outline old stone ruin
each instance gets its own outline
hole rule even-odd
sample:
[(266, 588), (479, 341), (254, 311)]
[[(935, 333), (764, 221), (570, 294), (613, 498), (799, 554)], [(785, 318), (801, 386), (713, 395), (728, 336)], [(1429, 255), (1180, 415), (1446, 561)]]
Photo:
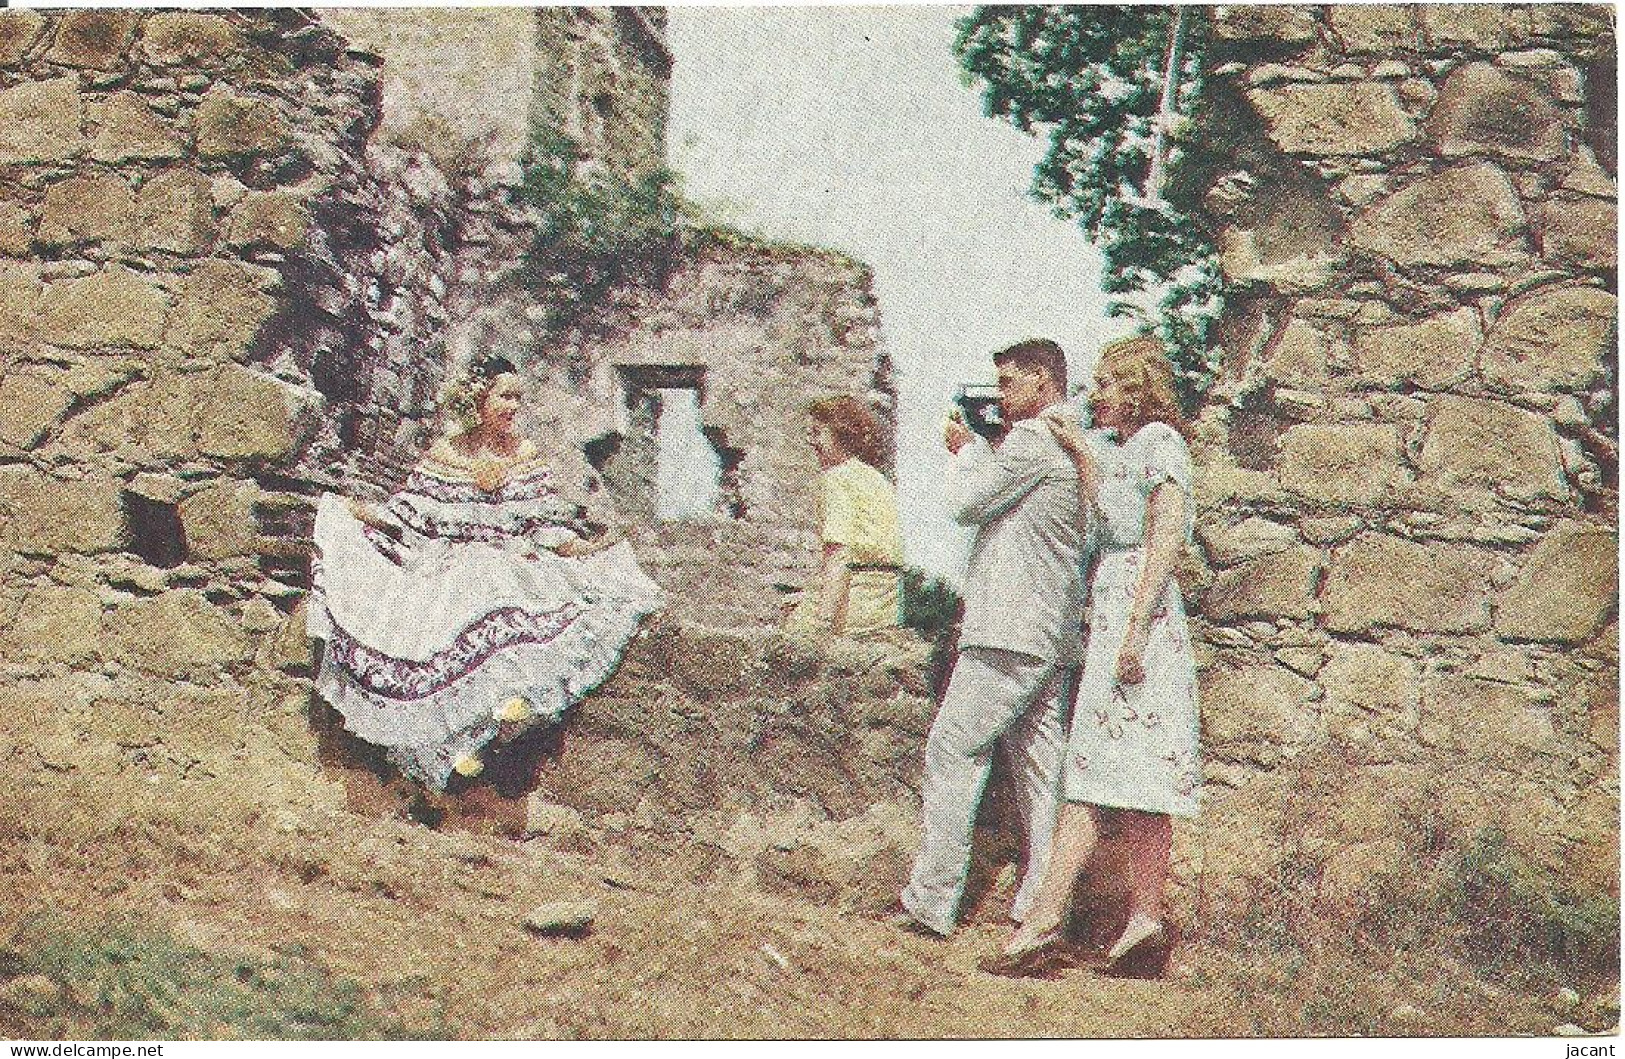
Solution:
[[(1229, 287), (1223, 378), (1197, 423), (1200, 554), (1192, 569), (1207, 652), (1201, 695), (1212, 811), (1203, 850), (1217, 878), (1245, 879), (1294, 850), (1318, 869), (1323, 898), (1358, 907), (1417, 847), (1422, 831), (1462, 837), (1497, 826), (1517, 850), (1583, 889), (1617, 895), (1617, 386), (1615, 36), (1606, 7), (1420, 5), (1232, 8), (1215, 17), (1211, 87), (1233, 124), (1212, 134), (1233, 145), (1234, 165), (1206, 195)], [(1301, 822), (1302, 790), (1325, 792), (1326, 818)]]
[[(302, 615), (312, 501), (323, 489), (388, 489), (424, 440), (447, 365), (479, 348), (516, 351), (539, 398), (531, 430), (624, 510), (640, 555), (679, 603), (575, 717), (535, 779), (557, 804), (542, 839), (562, 849), (644, 851), (692, 880), (724, 880), (867, 909), (890, 899), (914, 842), (918, 759), (933, 708), (922, 658), (848, 645), (826, 655), (767, 637), (780, 586), (804, 580), (815, 552), (801, 406), (840, 391), (889, 407), (893, 388), (864, 267), (837, 255), (684, 231), (657, 282), (616, 289), (591, 320), (553, 329), (548, 301), (514, 280), (539, 207), (516, 198), (536, 128), (568, 134), (589, 170), (634, 180), (660, 164), (668, 65), (660, 11), (622, 8), (417, 13), (0, 12), (0, 640), (4, 643), (0, 751), (11, 771), (7, 828), (29, 841), (98, 835), (162, 801), (216, 833), (332, 836), (349, 828), (342, 772), (355, 768), (314, 725)], [(1214, 921), (1276, 899), (1288, 875), (1324, 906), (1354, 914), (1427, 850), (1499, 826), (1519, 853), (1587, 892), (1618, 895), (1615, 33), (1601, 7), (1427, 5), (1215, 9), (1212, 86), (1231, 125), (1214, 131), (1235, 161), (1206, 197), (1231, 291), (1221, 381), (1197, 422), (1198, 540), (1184, 571), (1201, 650), (1208, 811), (1175, 838), (1180, 916)], [(700, 510), (662, 511), (660, 451), (668, 427), (710, 446), (717, 487)], [(972, 900), (1007, 892), (1009, 851), (992, 832)]]
[[(367, 767), (312, 696), (303, 614), (314, 500), (328, 488), (369, 497), (394, 485), (430, 439), (437, 390), (462, 356), (496, 350), (521, 363), (534, 397), (528, 431), (608, 503), (673, 602), (661, 626), (636, 643), (620, 680), (573, 722), (573, 745), (547, 757), (565, 820), (579, 811), (636, 846), (655, 817), (687, 847), (714, 848), (743, 806), (770, 812), (801, 802), (842, 816), (903, 797), (930, 708), (920, 676), (923, 646), (906, 660), (860, 652), (835, 670), (868, 679), (862, 705), (831, 699), (817, 659), (772, 666), (784, 693), (765, 694), (762, 632), (779, 618), (783, 587), (804, 582), (816, 562), (815, 458), (804, 438), (803, 406), (820, 397), (850, 392), (889, 414), (894, 399), (867, 270), (842, 256), (693, 229), (674, 233), (657, 281), (622, 284), (585, 321), (559, 326), (550, 296), (516, 278), (547, 205), (522, 197), (530, 148), (566, 135), (582, 168), (631, 185), (662, 161), (669, 63), (658, 9), (493, 9), (461, 12), (5, 12), (0, 25), (0, 341), (0, 538), (3, 542), (4, 755), (16, 765), (15, 804), (51, 840), (85, 801), (116, 806), (188, 805), (216, 831), (343, 811)], [(696, 456), (713, 489), (668, 491), (666, 460)], [(848, 708), (873, 713), (874, 738), (855, 737)]]

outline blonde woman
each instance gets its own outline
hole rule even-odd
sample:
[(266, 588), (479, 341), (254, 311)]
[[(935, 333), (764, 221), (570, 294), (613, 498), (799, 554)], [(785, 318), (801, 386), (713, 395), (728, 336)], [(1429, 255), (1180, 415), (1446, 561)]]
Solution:
[(785, 625), (793, 632), (862, 636), (899, 625), (899, 578), (902, 555), (895, 487), (879, 468), (886, 464), (885, 431), (877, 415), (866, 405), (852, 397), (834, 397), (810, 404), (808, 438), (822, 468), (818, 481), (822, 549), (819, 579), (810, 586)]
[(485, 747), (534, 725), (551, 722), (613, 671), (642, 618), (660, 606), (660, 591), (642, 572), (626, 543), (614, 544), (587, 523), (584, 510), (560, 492), (536, 445), (515, 430), (525, 391), (514, 366), (498, 357), (477, 362), (449, 387), (442, 403), (451, 429), (434, 444), (399, 491), (377, 509), (325, 495), (318, 509), (309, 632), (325, 642), (317, 688), (356, 736), (383, 748), (400, 772), (438, 793), (457, 775), (471, 777), (483, 771)]
[(1074, 461), (1084, 494), (1095, 498), (1105, 535), (1091, 584), (1092, 608), (1085, 663), (1075, 701), (1063, 776), (1063, 803), (1045, 872), (1029, 914), (988, 969), (1001, 973), (1033, 973), (1060, 946), (1067, 901), (1098, 843), (1103, 819), (1112, 813), (1128, 848), (1131, 875), (1128, 925), (1107, 954), (1115, 964), (1164, 937), (1164, 899), (1171, 853), (1172, 817), (1196, 815), (1201, 774), (1195, 664), (1180, 588), (1172, 573), (1181, 548), (1189, 541), (1193, 523), (1192, 467), (1168, 358), (1156, 338), (1138, 337), (1111, 344), (1102, 352), (1090, 401), (1096, 425), (1116, 432), (1121, 447), (1098, 459), (1077, 422), (1055, 413), (1046, 424)]

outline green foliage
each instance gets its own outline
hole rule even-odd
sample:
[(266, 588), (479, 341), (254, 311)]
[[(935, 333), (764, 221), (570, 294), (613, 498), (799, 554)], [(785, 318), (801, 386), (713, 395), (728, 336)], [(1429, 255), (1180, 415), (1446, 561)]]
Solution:
[(926, 666), (926, 678), (929, 686), (939, 694), (944, 690), (953, 663), (960, 617), (963, 611), (963, 600), (950, 584), (914, 567), (906, 567), (900, 576), (901, 620), (903, 626), (914, 630), (932, 644), (932, 651)]
[(25, 1014), (34, 1020), (98, 1039), (225, 1039), (326, 1040), (404, 1039), (432, 1035), (412, 1033), (369, 1012), (359, 985), (339, 978), (294, 946), (271, 959), (232, 959), (186, 947), (156, 931), (125, 927), (91, 934), (55, 932), (35, 924), (32, 942), (10, 960), (18, 975), (41, 974), (61, 987), (54, 996), (41, 996)]
[(962, 602), (957, 592), (947, 583), (917, 568), (909, 567), (904, 570), (900, 578), (902, 623), (904, 627), (914, 629), (928, 639), (934, 639), (951, 630), (958, 619)]
[(1222, 306), (1214, 240), (1196, 220), (1209, 157), (1194, 149), (1202, 100), (1202, 67), (1207, 19), (1198, 9), (1183, 18), (1180, 86), (1172, 107), (1181, 120), (1168, 130), (1166, 181), (1159, 198), (1148, 197), (1154, 140), (1170, 40), (1177, 7), (1092, 6), (985, 6), (960, 21), (955, 48), (966, 71), (983, 85), (988, 115), (1005, 118), (1024, 131), (1046, 135), (1049, 149), (1037, 167), (1031, 193), (1061, 217), (1076, 220), (1105, 258), (1104, 290), (1119, 295), (1149, 294), (1156, 304), (1148, 313), (1145, 297), (1118, 300), (1112, 313), (1137, 317), (1167, 343), (1187, 403), (1210, 386), (1216, 366), (1208, 338)]
[(537, 125), (521, 162), (523, 177), (517, 198), (537, 211), (538, 223), (518, 271), (517, 280), (540, 296), (549, 309), (548, 328), (557, 330), (573, 325), (601, 305), (608, 294), (628, 285), (656, 286), (664, 281), (677, 247), (682, 204), (672, 172), (661, 167), (632, 178), (586, 160), (577, 142), (547, 125)]

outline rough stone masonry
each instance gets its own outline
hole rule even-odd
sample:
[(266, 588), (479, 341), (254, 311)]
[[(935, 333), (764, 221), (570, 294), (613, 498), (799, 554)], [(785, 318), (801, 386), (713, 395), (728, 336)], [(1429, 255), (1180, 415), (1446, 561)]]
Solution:
[(1455, 837), (1500, 825), (1520, 852), (1594, 892), (1617, 892), (1617, 390), (1615, 38), (1607, 7), (1527, 5), (1225, 7), (1214, 14), (1210, 86), (1241, 149), (1206, 195), (1229, 289), (1221, 383), (1197, 423), (1200, 554), (1190, 573), (1201, 598), (1204, 726), (1215, 810), (1206, 848), (1237, 863), (1272, 864), (1245, 847), (1261, 841), (1277, 862), (1297, 837), (1280, 817), (1292, 784), (1335, 763), (1343, 819), (1314, 853), (1328, 897), (1357, 901), (1405, 841), (1419, 804)]
[[(302, 16), (88, 11), (55, 14), (0, 12), (0, 310), (0, 508), (5, 629), (4, 753), (19, 766), (20, 796), (45, 809), (91, 778), (178, 784), (173, 793), (229, 786), (262, 803), (323, 801), (301, 683), (284, 672), (306, 661), (293, 611), (303, 555), (278, 526), (297, 525), (305, 500), (293, 469), (320, 438), (330, 416), (297, 340), (289, 340), (289, 306), (335, 271), (345, 231), (320, 222), (361, 183), (361, 148), (376, 117), (376, 67)], [(302, 317), (332, 332), (342, 290)]]
[[(634, 541), (688, 618), (721, 626), (758, 625), (776, 613), (775, 583), (800, 580), (812, 565), (813, 454), (801, 450), (800, 404), (831, 391), (859, 393), (889, 408), (890, 386), (866, 270), (834, 255), (702, 242), (680, 248), (664, 291), (626, 292), (598, 328), (544, 339), (531, 326), (537, 312), (507, 280), (534, 221), (510, 194), (530, 121), (563, 123), (596, 165), (633, 173), (662, 159), (668, 58), (658, 11), (491, 11), (429, 14), (434, 30), (481, 46), (420, 55), (426, 29), (409, 18), (344, 14), (93, 11), (0, 13), (0, 620), (4, 682), (0, 747), (40, 805), (65, 795), (63, 785), (100, 778), (159, 782), (276, 805), (331, 804), (307, 718), (309, 658), (297, 607), (306, 583), (312, 498), (327, 487), (362, 492), (390, 487), (427, 437), (437, 391), (453, 358), (485, 344), (517, 357), (540, 395), (531, 429), (587, 469), (586, 448), (619, 433), (635, 451), (640, 372), (676, 370), (702, 390), (706, 432), (730, 459), (732, 507), (692, 524), (632, 524)], [(487, 105), (454, 107), (421, 87), (435, 77)], [(649, 502), (631, 467), (628, 522)], [(459, 124), (446, 115), (502, 115), (487, 126)], [(517, 60), (525, 66), (517, 82), (488, 76)]]

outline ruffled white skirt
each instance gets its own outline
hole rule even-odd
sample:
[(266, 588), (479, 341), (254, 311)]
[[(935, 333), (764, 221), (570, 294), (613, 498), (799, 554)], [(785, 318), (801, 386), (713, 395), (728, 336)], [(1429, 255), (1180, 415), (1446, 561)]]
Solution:
[(451, 543), (418, 538), (399, 544), (357, 521), (339, 497), (324, 496), (319, 504), (315, 532), (317, 556), (307, 622), (308, 635), (325, 641), (317, 687), (356, 736), (384, 748), (401, 772), (436, 789), (443, 789), (460, 757), (474, 756), (501, 733), (511, 734), (519, 725), (504, 725), (499, 712), (516, 697), (524, 700), (530, 715), (524, 726), (556, 721), (568, 707), (612, 674), (642, 617), (660, 608), (662, 592), (642, 571), (627, 543), (583, 558), (564, 558), (544, 549), (531, 550), (522, 538), (498, 543)]

